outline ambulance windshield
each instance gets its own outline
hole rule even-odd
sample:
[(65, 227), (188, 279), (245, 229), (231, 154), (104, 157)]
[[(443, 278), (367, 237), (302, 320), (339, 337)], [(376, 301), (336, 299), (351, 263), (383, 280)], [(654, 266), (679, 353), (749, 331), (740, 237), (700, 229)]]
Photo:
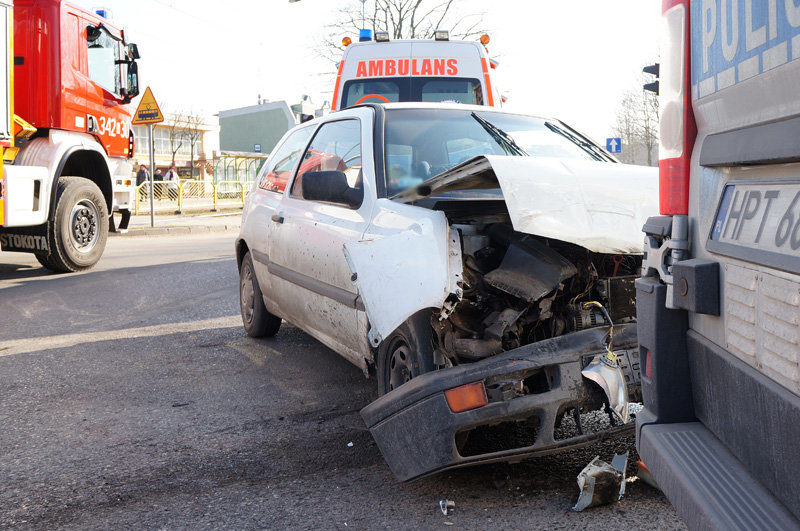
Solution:
[(342, 96), (343, 108), (363, 103), (416, 102), (442, 102), (484, 105), (482, 88), (479, 80), (472, 78), (432, 77), (396, 77), (394, 78), (376, 78), (352, 80), (345, 83)]

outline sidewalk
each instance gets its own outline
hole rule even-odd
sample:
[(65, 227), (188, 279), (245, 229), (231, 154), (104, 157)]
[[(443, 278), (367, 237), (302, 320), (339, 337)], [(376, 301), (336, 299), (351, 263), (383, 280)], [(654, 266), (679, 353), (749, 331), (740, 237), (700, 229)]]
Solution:
[[(160, 235), (189, 234), (215, 232), (238, 232), (240, 228), (242, 212), (240, 208), (228, 211), (212, 213), (208, 212), (198, 212), (175, 215), (176, 214), (162, 215), (157, 213), (154, 217), (154, 227), (151, 227), (150, 214), (131, 215), (127, 233), (109, 233), (109, 237), (155, 236)], [(119, 216), (115, 216), (115, 221), (119, 223)]]

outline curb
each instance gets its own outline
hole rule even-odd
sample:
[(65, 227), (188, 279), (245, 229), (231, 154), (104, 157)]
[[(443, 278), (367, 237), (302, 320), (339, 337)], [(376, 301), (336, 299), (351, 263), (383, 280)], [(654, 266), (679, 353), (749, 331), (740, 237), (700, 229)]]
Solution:
[(129, 229), (125, 232), (109, 233), (109, 237), (137, 237), (152, 236), (202, 234), (216, 232), (238, 232), (240, 229), (240, 225), (214, 225), (212, 226), (182, 226), (137, 228)]

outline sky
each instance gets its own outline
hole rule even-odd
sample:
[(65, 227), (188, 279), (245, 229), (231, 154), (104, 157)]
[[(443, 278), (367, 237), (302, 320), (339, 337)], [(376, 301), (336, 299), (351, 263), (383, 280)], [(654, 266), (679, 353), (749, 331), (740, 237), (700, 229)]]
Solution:
[[(86, 9), (105, 8), (111, 12), (115, 25), (124, 27), (128, 41), (138, 43), (140, 53), (139, 70), (141, 87), (150, 86), (163, 112), (183, 110), (211, 116), (219, 111), (257, 104), (259, 97), (296, 103), (306, 93), (318, 106), (331, 99), (334, 65), (315, 51), (327, 32), (324, 26), (334, 20), (338, 9), (354, 4), (354, 0), (226, 0), (70, 0)], [(601, 141), (610, 136), (623, 92), (641, 87), (641, 68), (658, 60), (661, 0), (457, 0), (459, 13), (483, 13), (482, 25), (492, 37), (488, 47), (491, 56), (500, 62), (492, 82), (508, 97), (507, 108), (557, 118)]]

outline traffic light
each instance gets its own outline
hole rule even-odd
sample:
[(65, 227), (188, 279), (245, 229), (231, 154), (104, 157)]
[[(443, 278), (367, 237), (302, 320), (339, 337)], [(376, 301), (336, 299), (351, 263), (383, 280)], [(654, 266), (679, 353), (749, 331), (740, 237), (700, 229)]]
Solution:
[(655, 64), (647, 66), (643, 68), (643, 72), (649, 74), (654, 75), (656, 79), (654, 82), (644, 84), (643, 87), (644, 90), (653, 92), (658, 95), (659, 93), (659, 84), (658, 77), (659, 79), (660, 63), (655, 63)]

